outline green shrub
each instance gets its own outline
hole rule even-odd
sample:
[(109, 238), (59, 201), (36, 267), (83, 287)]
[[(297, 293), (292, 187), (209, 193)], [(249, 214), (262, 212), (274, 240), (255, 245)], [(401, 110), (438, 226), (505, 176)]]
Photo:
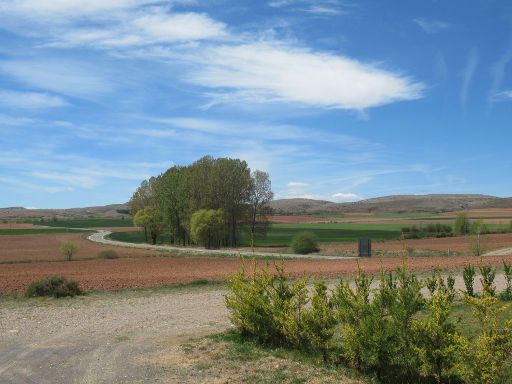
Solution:
[(504, 274), (506, 282), (506, 287), (504, 291), (500, 293), (500, 298), (503, 300), (508, 301), (512, 301), (512, 264), (507, 264), (503, 259), (504, 270)]
[(434, 379), (436, 383), (446, 383), (454, 381), (455, 372), (454, 369), (456, 365), (457, 335), (455, 325), (449, 317), (452, 306), (452, 298), (450, 293), (442, 290), (436, 290), (427, 304), (428, 314), (425, 318), (413, 320), (412, 327), (414, 334), (414, 348), (419, 356), (421, 374)]
[(490, 295), (491, 296), (495, 296), (496, 290), (494, 283), (496, 273), (495, 269), (489, 266), (480, 266), (479, 268), (481, 276), (481, 277), (480, 281), (483, 289), (484, 294)]
[(470, 339), (460, 336), (458, 337), (459, 357), (458, 370), (461, 378), (467, 383), (489, 384), (500, 383), (509, 383), (510, 377), (505, 377), (504, 368), (512, 363), (512, 320), (507, 321), (504, 327), (500, 327), (498, 321), (498, 316), (506, 307), (498, 305), (498, 299), (485, 293), (482, 297), (465, 297), (466, 302), (472, 307), (474, 315), (478, 321), (480, 328), (480, 332), (477, 337)]
[(103, 250), (98, 253), (98, 258), (105, 259), (118, 259), (119, 257), (118, 253), (114, 250), (109, 249), (107, 250)]
[(26, 297), (43, 297), (45, 296), (58, 298), (63, 297), (80, 295), (83, 293), (76, 281), (67, 279), (59, 276), (52, 277), (48, 277), (30, 284), (25, 293)]
[(294, 253), (303, 254), (307, 254), (319, 251), (318, 244), (318, 239), (313, 233), (309, 232), (302, 232), (295, 235), (292, 240), (291, 247)]
[(474, 292), (474, 281), (476, 273), (475, 268), (470, 264), (469, 264), (464, 267), (463, 274), (463, 278), (466, 290), (466, 294), (472, 297), (476, 296), (475, 295)]
[[(313, 291), (308, 290), (308, 282), (305, 278), (290, 284), (285, 277), (283, 267), (277, 265), (275, 276), (270, 275), (268, 266), (261, 271), (247, 275), (244, 269), (229, 280), (230, 294), (225, 298), (232, 322), (242, 335), (256, 338), (259, 342), (276, 346), (285, 346), (322, 355), (325, 363), (336, 357), (335, 363), (342, 363), (363, 373), (376, 376), (380, 383), (506, 383), (507, 368), (512, 365), (512, 320), (500, 327), (497, 316), (504, 308), (492, 294), (492, 289), (486, 288), (482, 297), (465, 296), (465, 300), (471, 307), (481, 330), (475, 338), (469, 338), (459, 334), (450, 316), (454, 299), (454, 280), (452, 276), (444, 279), (439, 270), (427, 281), (431, 295), (426, 299), (421, 295), (422, 283), (403, 267), (394, 273), (382, 273), (379, 288), (372, 288), (373, 278), (359, 271), (352, 285), (341, 280), (331, 293), (324, 282), (316, 283)], [(482, 281), (492, 288), (494, 269), (487, 267), (481, 267)], [(468, 266), (469, 275), (474, 279), (474, 267)]]
[(282, 268), (278, 268), (278, 276), (271, 276), (267, 267), (258, 272), (256, 270), (256, 265), (254, 265), (254, 271), (248, 278), (244, 268), (227, 282), (231, 293), (225, 297), (226, 306), (230, 311), (230, 318), (234, 326), (239, 330), (242, 335), (256, 338), (260, 343), (275, 345), (285, 345), (285, 338), (277, 321), (284, 317), (283, 312), (287, 306), (292, 294), (284, 276)]

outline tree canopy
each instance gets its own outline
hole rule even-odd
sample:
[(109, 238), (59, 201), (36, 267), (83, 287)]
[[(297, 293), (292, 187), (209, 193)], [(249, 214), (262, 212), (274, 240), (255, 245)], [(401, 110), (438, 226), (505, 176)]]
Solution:
[[(201, 236), (192, 236), (192, 218), (197, 211), (217, 211), (216, 217), (220, 222), (220, 226), (218, 244), (210, 244), (210, 246), (235, 246), (239, 244), (241, 232), (246, 230), (253, 238), (255, 233), (265, 234), (268, 223), (267, 217), (271, 212), (268, 204), (273, 198), (269, 174), (257, 170), (252, 173), (246, 162), (240, 159), (220, 158), (206, 156), (187, 166), (174, 166), (160, 175), (143, 181), (132, 197), (129, 204), (132, 213), (139, 224), (149, 231), (154, 243), (156, 241), (149, 226), (150, 222), (158, 237), (162, 231), (168, 234), (172, 243), (186, 245), (192, 242), (205, 244)], [(152, 221), (146, 216), (151, 212)], [(198, 216), (204, 218), (205, 212)]]

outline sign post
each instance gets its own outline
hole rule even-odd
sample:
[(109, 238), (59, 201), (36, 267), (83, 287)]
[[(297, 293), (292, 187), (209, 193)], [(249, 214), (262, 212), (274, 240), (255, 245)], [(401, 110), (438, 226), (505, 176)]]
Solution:
[(359, 257), (371, 257), (372, 252), (371, 243), (371, 239), (369, 238), (361, 238), (363, 239), (359, 239), (359, 245), (358, 249)]

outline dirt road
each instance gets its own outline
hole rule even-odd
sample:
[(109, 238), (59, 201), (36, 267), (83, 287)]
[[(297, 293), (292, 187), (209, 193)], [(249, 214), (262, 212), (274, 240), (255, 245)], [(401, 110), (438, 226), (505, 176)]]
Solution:
[(148, 360), (148, 356), (154, 355), (185, 339), (226, 329), (229, 323), (223, 301), (224, 287), (203, 287), (165, 290), (157, 290), (153, 293), (132, 292), (95, 294), (73, 299), (44, 301), (34, 300), (20, 302), (12, 301), (0, 302), (0, 382), (16, 384), (35, 383), (39, 384), (102, 383), (154, 383), (165, 377), (162, 368)]

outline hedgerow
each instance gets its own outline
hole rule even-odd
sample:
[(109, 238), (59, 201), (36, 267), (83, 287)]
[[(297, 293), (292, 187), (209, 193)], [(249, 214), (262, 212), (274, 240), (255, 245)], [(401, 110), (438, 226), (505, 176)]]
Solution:
[[(373, 375), (382, 383), (506, 383), (505, 367), (512, 365), (512, 320), (502, 325), (498, 321), (498, 314), (504, 308), (494, 294), (491, 270), (481, 267), (483, 291), (482, 295), (475, 295), (471, 288), (463, 293), (462, 300), (473, 309), (474, 322), (478, 324), (476, 336), (470, 337), (460, 333), (451, 314), (456, 298), (453, 277), (443, 278), (438, 270), (424, 282), (403, 267), (392, 273), (382, 273), (378, 284), (373, 284), (373, 278), (360, 270), (353, 282), (341, 281), (332, 289), (328, 289), (326, 282), (319, 281), (312, 288), (307, 278), (292, 282), (286, 278), (282, 264), (277, 266), (275, 273), (271, 273), (268, 266), (250, 273), (243, 269), (229, 280), (230, 293), (226, 297), (226, 303), (233, 323), (241, 334), (272, 346), (284, 346), (308, 353), (318, 353), (326, 363), (346, 365), (365, 374)], [(428, 295), (422, 295), (422, 289), (428, 285)]]

